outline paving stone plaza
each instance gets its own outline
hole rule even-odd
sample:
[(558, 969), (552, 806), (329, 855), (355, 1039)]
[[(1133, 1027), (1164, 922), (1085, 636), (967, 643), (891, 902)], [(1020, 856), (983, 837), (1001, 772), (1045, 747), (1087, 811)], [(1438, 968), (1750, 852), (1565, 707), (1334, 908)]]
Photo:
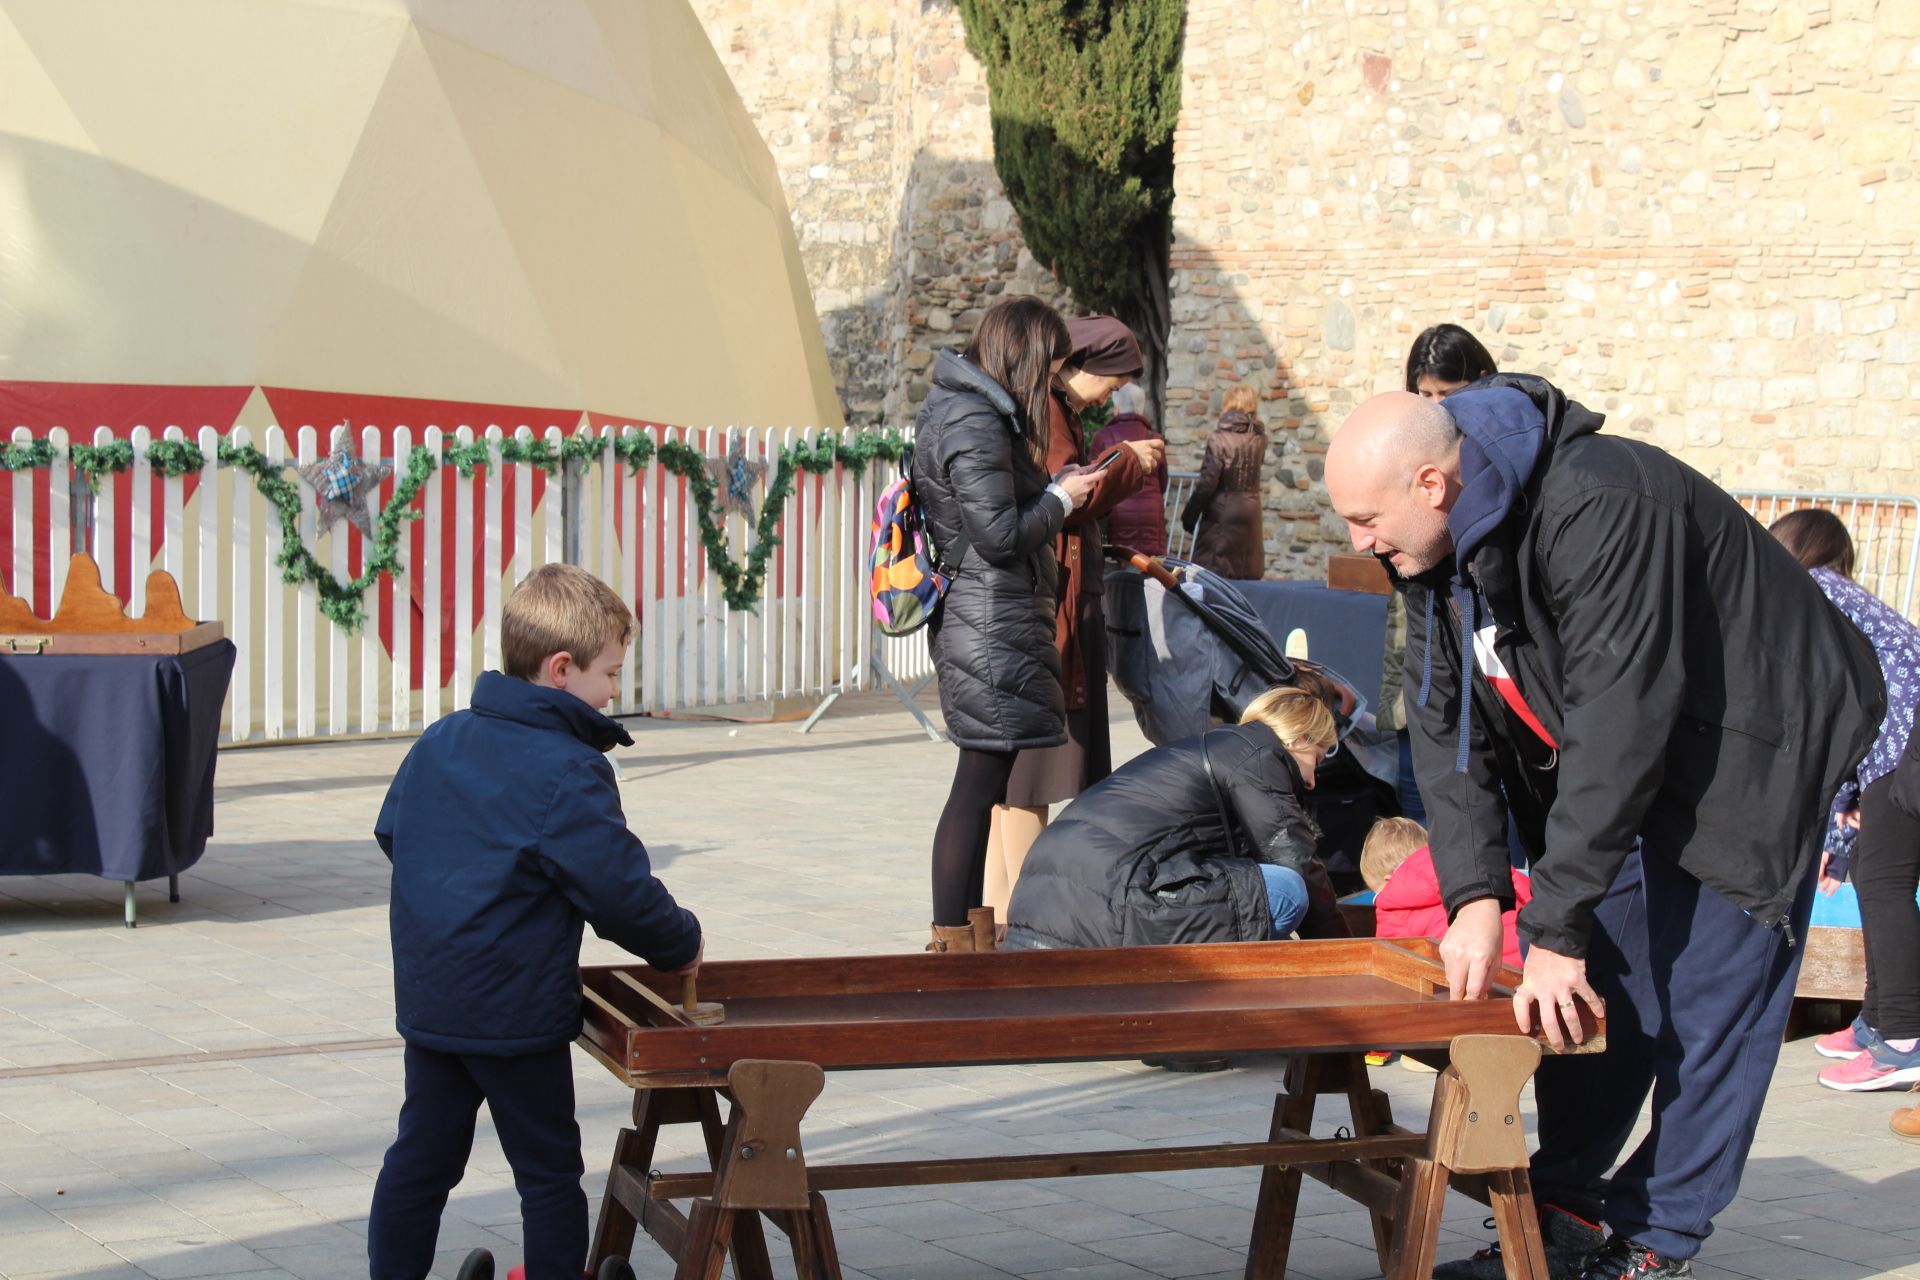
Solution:
[[(173, 906), (152, 886), (142, 887), (138, 930), (121, 927), (119, 886), (82, 877), (0, 879), (0, 1277), (112, 1280), (364, 1276), (368, 1199), (400, 1100), (401, 1058), (393, 1028), (385, 863), (369, 833), (407, 741), (224, 751), (219, 763), (216, 836)], [(792, 726), (629, 720), (637, 745), (615, 752), (626, 811), (667, 883), (708, 929), (708, 959), (883, 953), (917, 949), (926, 935), (926, 847), (954, 760), (888, 698), (847, 699), (805, 737)], [(829, 1197), (847, 1276), (886, 1280), (1124, 1280), (1241, 1275), (1258, 1173), (1217, 1171), (837, 1193)], [(810, 1154), (817, 1159), (1087, 1149), (1260, 1137), (1283, 1063), (1241, 1059), (1225, 1074), (1183, 1076), (1130, 1064), (834, 1074), (810, 1115)], [(1884, 1127), (1900, 1096), (1834, 1094), (1813, 1083), (1819, 1061), (1804, 1038), (1784, 1050), (1743, 1190), (1694, 1267), (1700, 1277), (1819, 1280), (1920, 1275), (1920, 1159)], [(480, 1137), (440, 1234), (440, 1275), (476, 1245), (518, 1262), (518, 1207), (507, 1166), (483, 1114)], [(1332, 1280), (1378, 1275), (1365, 1213), (1309, 1181), (1293, 1255), (1293, 1275)], [(589, 1192), (596, 1202), (631, 1093), (582, 1052), (575, 1068)], [(1433, 1078), (1390, 1067), (1373, 1072), (1403, 1121), (1422, 1122)], [(1482, 1207), (1455, 1196), (1442, 1256), (1457, 1256), (1482, 1237)], [(1125, 712), (1114, 726), (1116, 760), (1145, 746)], [(642, 1248), (633, 1261), (642, 1278), (671, 1275), (663, 1258)], [(662, 1134), (673, 1158), (690, 1155), (691, 1128)], [(586, 962), (617, 960), (617, 949), (590, 937)], [(884, 779), (892, 801), (875, 806), (872, 779)]]

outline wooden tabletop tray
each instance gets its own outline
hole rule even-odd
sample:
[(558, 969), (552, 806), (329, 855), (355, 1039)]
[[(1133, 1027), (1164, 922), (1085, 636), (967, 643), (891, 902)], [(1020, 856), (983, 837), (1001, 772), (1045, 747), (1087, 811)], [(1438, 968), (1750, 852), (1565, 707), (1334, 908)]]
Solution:
[(23, 597), (0, 594), (0, 655), (174, 655), (192, 651), (221, 640), (225, 632), (219, 621), (196, 622), (185, 614), (176, 580), (163, 570), (152, 571), (146, 582), (146, 611), (137, 618), (129, 617), (121, 601), (102, 587), (98, 565), (91, 556), (81, 552), (73, 556), (61, 600), (52, 619), (40, 618)]
[(699, 998), (724, 1005), (724, 1023), (694, 1026), (677, 1005), (678, 980), (642, 965), (583, 968), (586, 1008), (582, 1045), (629, 1084), (647, 1076), (723, 1073), (737, 1060), (764, 1058), (799, 1059), (830, 1069), (1117, 1059), (1169, 1054), (1304, 1050), (1439, 1049), (1461, 1034), (1515, 1034), (1509, 1000), (1450, 1001), (1433, 946), (1421, 941), (1356, 939), (1107, 949), (904, 955), (707, 963), (699, 971)]

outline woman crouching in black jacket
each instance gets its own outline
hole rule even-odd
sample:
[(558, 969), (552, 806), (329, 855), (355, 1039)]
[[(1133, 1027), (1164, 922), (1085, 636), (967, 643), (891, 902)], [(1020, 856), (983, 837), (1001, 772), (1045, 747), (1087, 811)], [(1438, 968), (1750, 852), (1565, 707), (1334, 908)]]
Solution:
[(1008, 948), (1098, 947), (1264, 940), (1289, 936), (1348, 936), (1324, 869), (1314, 856), (1316, 833), (1301, 803), (1319, 762), (1337, 743), (1335, 720), (1324, 703), (1303, 689), (1277, 686), (1248, 705), (1240, 724), (1145, 752), (1075, 799), (1033, 845), (1009, 906)]
[(930, 626), (930, 641), (947, 733), (960, 750), (954, 781), (934, 836), (931, 951), (992, 950), (995, 932), (991, 909), (982, 907), (987, 840), (993, 807), (1004, 802), (1016, 754), (1023, 749), (1056, 746), (1066, 739), (1059, 656), (1055, 648), (1056, 570), (1054, 543), (1069, 513), (1091, 494), (1095, 481), (1074, 467), (1053, 481), (1046, 470), (1051, 382), (1072, 349), (1067, 327), (1057, 313), (1035, 298), (1005, 300), (987, 312), (962, 356), (945, 349), (936, 356), (932, 389), (918, 416), (911, 468), (915, 495), (950, 585)]

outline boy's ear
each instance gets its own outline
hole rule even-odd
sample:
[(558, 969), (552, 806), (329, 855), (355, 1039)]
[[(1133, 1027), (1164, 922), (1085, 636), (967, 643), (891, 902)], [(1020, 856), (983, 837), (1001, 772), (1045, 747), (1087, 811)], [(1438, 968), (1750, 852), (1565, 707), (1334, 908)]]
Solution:
[(566, 682), (576, 670), (576, 666), (570, 653), (562, 650), (545, 656), (540, 665), (538, 682), (557, 688), (563, 688)]

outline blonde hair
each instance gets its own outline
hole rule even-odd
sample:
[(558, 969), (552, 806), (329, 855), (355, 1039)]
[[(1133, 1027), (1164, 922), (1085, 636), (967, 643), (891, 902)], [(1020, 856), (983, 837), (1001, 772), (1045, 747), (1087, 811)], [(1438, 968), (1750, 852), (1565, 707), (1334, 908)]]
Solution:
[(1260, 722), (1273, 730), (1286, 748), (1316, 746), (1324, 751), (1331, 750), (1337, 742), (1337, 727), (1332, 713), (1323, 701), (1307, 690), (1290, 686), (1276, 686), (1255, 697), (1247, 706), (1240, 719), (1241, 724)]
[(1228, 388), (1223, 395), (1222, 412), (1239, 412), (1251, 415), (1256, 413), (1258, 406), (1258, 392), (1251, 384), (1239, 383)]
[(565, 652), (579, 665), (589, 664), (612, 644), (626, 645), (634, 630), (634, 614), (610, 586), (582, 568), (564, 564), (548, 564), (534, 570), (516, 586), (505, 603), (501, 623), (501, 652), (506, 675), (532, 681), (549, 655)]
[(1385, 884), (1391, 873), (1428, 841), (1428, 832), (1417, 821), (1403, 817), (1392, 817), (1378, 820), (1369, 831), (1364, 841), (1360, 861), (1360, 872), (1367, 887), (1377, 893)]

